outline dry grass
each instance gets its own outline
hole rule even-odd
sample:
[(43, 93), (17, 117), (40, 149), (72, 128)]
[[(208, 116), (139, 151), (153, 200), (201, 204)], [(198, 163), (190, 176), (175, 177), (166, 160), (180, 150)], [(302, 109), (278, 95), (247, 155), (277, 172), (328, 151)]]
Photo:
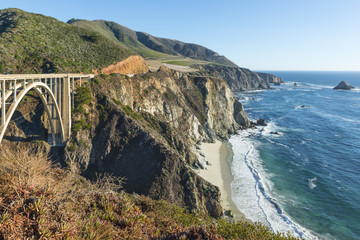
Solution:
[(113, 235), (112, 228), (112, 224), (98, 222), (97, 219), (91, 216), (89, 209), (94, 201), (105, 201), (109, 196), (114, 195), (121, 185), (120, 180), (109, 176), (104, 176), (98, 179), (95, 183), (91, 183), (82, 178), (76, 170), (76, 167), (72, 166), (65, 170), (53, 164), (47, 157), (47, 153), (40, 148), (18, 148), (12, 149), (8, 147), (1, 147), (0, 153), (0, 238), (12, 239), (33, 237), (38, 238), (56, 238), (60, 239), (81, 237), (95, 239), (101, 239)]
[(49, 161), (46, 151), (42, 148), (8, 147), (1, 146), (0, 153), (0, 239), (225, 239), (290, 239), (279, 234), (274, 234), (265, 227), (260, 225), (251, 225), (244, 223), (229, 223), (223, 220), (216, 221), (208, 216), (197, 214), (189, 214), (186, 210), (163, 201), (155, 201), (143, 196), (131, 195), (118, 191), (121, 187), (121, 179), (114, 178), (108, 175), (100, 176), (92, 183), (81, 177), (77, 170), (76, 164), (71, 163), (67, 169), (63, 169)]

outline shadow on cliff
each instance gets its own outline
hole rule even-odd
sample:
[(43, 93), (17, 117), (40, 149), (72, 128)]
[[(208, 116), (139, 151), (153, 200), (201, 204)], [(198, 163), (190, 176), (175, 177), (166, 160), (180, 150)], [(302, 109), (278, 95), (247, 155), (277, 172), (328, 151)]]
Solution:
[(14, 143), (42, 141), (47, 141), (47, 130), (42, 119), (44, 114), (45, 114), (44, 107), (39, 97), (36, 96), (26, 95), (26, 99), (21, 103), (15, 111), (11, 119), (11, 121), (6, 131), (3, 139), (10, 142)]

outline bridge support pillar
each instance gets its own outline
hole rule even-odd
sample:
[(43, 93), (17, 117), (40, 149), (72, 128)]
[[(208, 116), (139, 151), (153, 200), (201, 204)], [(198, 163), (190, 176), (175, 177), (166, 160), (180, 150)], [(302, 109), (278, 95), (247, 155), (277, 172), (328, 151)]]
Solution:
[(65, 76), (67, 77), (62, 78), (62, 82), (61, 87), (62, 87), (61, 92), (61, 111), (62, 119), (64, 126), (64, 137), (67, 141), (70, 136), (71, 130), (71, 99), (70, 84), (70, 80), (69, 76)]
[(6, 117), (6, 108), (5, 110), (6, 104), (6, 99), (5, 94), (6, 96), (6, 90), (5, 86), (6, 88), (5, 80), (2, 80), (1, 83), (2, 94), (1, 97), (1, 105), (2, 103), (1, 110), (1, 126), (4, 126), (5, 125)]

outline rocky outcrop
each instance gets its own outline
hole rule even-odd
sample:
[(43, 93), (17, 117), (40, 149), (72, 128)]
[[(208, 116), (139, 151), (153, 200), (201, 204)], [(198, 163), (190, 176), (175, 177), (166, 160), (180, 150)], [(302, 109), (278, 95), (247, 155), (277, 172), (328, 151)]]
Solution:
[(341, 81), (337, 86), (332, 89), (339, 90), (350, 90), (356, 88), (352, 86), (347, 82), (345, 81)]
[(264, 119), (261, 118), (257, 120), (256, 124), (260, 126), (267, 126), (267, 124)]
[(109, 66), (105, 68), (101, 69), (101, 73), (106, 74), (116, 73), (127, 74), (133, 74), (144, 73), (149, 71), (149, 67), (146, 62), (142, 57), (134, 55), (135, 56), (131, 56), (126, 59), (115, 64)]
[(270, 87), (269, 83), (262, 78), (257, 74), (245, 68), (224, 66), (225, 65), (211, 64), (206, 65), (197, 65), (196, 67), (201, 70), (197, 73), (199, 75), (217, 77), (225, 80), (233, 91), (240, 91), (262, 89), (269, 89)]
[(68, 161), (72, 161), (78, 163), (86, 177), (93, 178), (99, 173), (109, 173), (119, 177), (124, 177), (124, 190), (147, 195), (155, 199), (164, 199), (181, 206), (187, 207), (190, 211), (201, 211), (209, 214), (214, 217), (218, 217), (222, 214), (219, 189), (198, 176), (192, 169), (197, 166), (197, 159), (193, 145), (198, 142), (205, 141), (212, 141), (216, 138), (227, 138), (229, 134), (242, 127), (247, 127), (249, 123), (241, 104), (237, 101), (229, 87), (223, 80), (204, 77), (193, 77), (162, 67), (157, 72), (137, 75), (131, 78), (126, 76), (115, 74), (108, 76), (99, 76), (91, 83), (92, 95), (92, 104), (82, 107), (75, 120), (75, 124), (83, 122), (91, 123), (73, 134), (65, 150)]
[(273, 84), (278, 83), (283, 83), (283, 82), (280, 77), (276, 76), (272, 74), (266, 73), (257, 72), (258, 75), (268, 83), (275, 83)]
[(248, 127), (252, 124), (251, 123), (248, 118), (246, 113), (242, 105), (239, 101), (235, 101), (234, 104), (234, 117), (235, 119), (239, 124), (243, 126)]

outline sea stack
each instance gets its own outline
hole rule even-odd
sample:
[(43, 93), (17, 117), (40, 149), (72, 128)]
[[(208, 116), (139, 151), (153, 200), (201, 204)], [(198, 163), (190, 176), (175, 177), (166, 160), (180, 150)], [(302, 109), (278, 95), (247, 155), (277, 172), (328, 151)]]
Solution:
[(356, 88), (352, 86), (347, 82), (345, 81), (342, 81), (335, 87), (333, 88), (336, 90), (350, 90)]
[(260, 126), (267, 126), (267, 124), (264, 119), (261, 118), (257, 120), (256, 124)]

